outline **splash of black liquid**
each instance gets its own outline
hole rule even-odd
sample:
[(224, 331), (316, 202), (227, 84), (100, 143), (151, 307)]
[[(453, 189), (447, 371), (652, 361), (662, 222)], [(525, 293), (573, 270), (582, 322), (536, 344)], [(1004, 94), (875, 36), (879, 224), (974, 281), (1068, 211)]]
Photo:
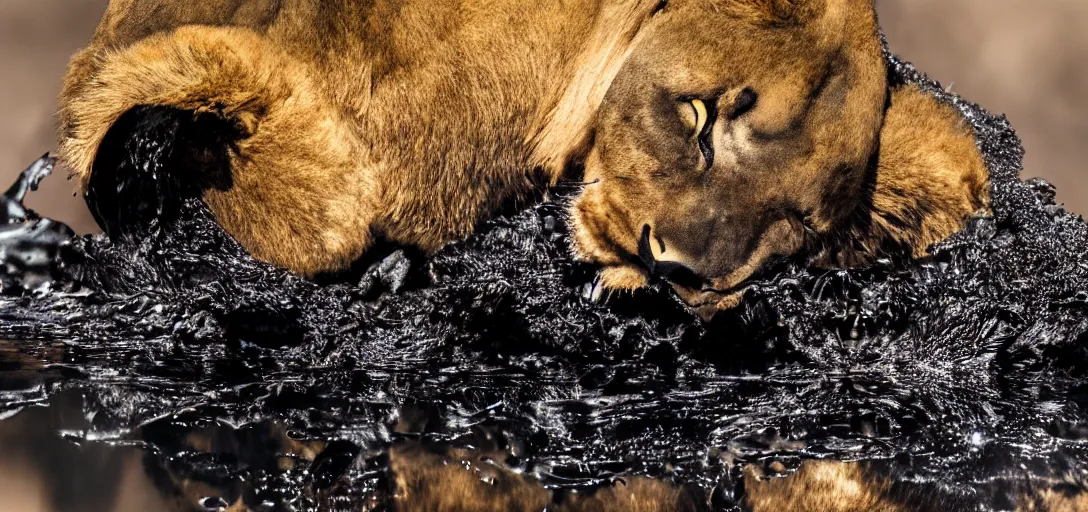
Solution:
[[(446, 248), (405, 275), (402, 255), (377, 262), (355, 283), (316, 284), (255, 260), (219, 228), (199, 199), (177, 195), (169, 165), (184, 123), (160, 111), (160, 122), (130, 129), (116, 140), (114, 171), (124, 185), (148, 191), (126, 205), (145, 227), (132, 236), (72, 238), (51, 262), (52, 292), (32, 299), (8, 284), (0, 301), (0, 339), (16, 340), (25, 352), (44, 354), (59, 343), (64, 349), (47, 365), (0, 395), (0, 417), (76, 390), (80, 438), (139, 444), (168, 472), (208, 480), (230, 477), (247, 482), (242, 497), (247, 504), (358, 509), (389, 484), (380, 468), (387, 449), (408, 439), (432, 446), (466, 446), (510, 452), (505, 463), (557, 489), (590, 489), (638, 474), (693, 486), (715, 510), (733, 508), (743, 496), (742, 464), (822, 458), (863, 461), (892, 473), (905, 485), (928, 486), (939, 504), (966, 503), (981, 509), (1008, 509), (1025, 488), (1084, 489), (1088, 458), (1088, 224), (1055, 206), (1053, 188), (1041, 181), (1020, 182), (1022, 147), (1008, 122), (954, 96), (890, 55), (891, 81), (915, 83), (959, 109), (974, 127), (992, 177), (994, 216), (976, 219), (922, 262), (829, 272), (786, 265), (753, 286), (742, 306), (704, 325), (666, 289), (656, 288), (597, 304), (583, 298), (594, 271), (571, 261), (563, 200), (488, 221), (474, 236)], [(195, 455), (177, 442), (190, 430), (215, 425), (239, 439), (271, 422), (284, 425), (292, 438), (332, 441), (306, 469), (283, 469), (260, 458)], [(55, 255), (64, 231), (52, 238), (18, 235), (16, 245), (0, 245), (7, 262), (45, 241), (44, 255)], [(8, 229), (31, 234), (38, 219), (17, 212), (22, 187), (8, 197)], [(5, 284), (37, 272), (8, 262)], [(120, 225), (128, 225), (123, 208), (104, 212)], [(176, 204), (153, 200), (165, 189)]]
[(36, 190), (40, 182), (52, 172), (56, 160), (45, 155), (20, 174), (16, 181), (0, 198), (0, 292), (19, 290), (35, 290), (47, 285), (54, 277), (57, 253), (61, 244), (74, 236), (74, 232), (64, 224), (47, 218), (42, 218), (24, 206), (23, 202), (28, 192)]

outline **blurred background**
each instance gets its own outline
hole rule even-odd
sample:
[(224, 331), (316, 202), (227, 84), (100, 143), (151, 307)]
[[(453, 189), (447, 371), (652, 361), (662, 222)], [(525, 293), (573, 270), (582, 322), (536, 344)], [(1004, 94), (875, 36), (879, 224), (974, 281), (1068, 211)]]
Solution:
[[(1027, 151), (1024, 176), (1042, 176), (1058, 186), (1059, 197), (1071, 210), (1088, 215), (1088, 173), (1084, 170), (1088, 149), (1088, 0), (877, 0), (878, 9), (893, 50), (959, 94), (996, 113), (1006, 113), (1022, 137)], [(0, 0), (0, 186), (3, 190), (28, 163), (55, 147), (54, 120), (55, 101), (68, 57), (89, 38), (107, 1), (103, 0)], [(78, 231), (86, 232), (98, 229), (61, 171), (28, 201), (40, 213), (66, 222)]]

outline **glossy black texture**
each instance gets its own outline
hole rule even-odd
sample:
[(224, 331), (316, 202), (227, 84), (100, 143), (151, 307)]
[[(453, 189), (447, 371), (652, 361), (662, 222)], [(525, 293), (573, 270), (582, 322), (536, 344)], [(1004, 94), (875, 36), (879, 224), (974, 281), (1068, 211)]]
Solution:
[(34, 290), (52, 280), (56, 264), (55, 257), (61, 244), (72, 237), (74, 233), (68, 226), (53, 220), (40, 217), (23, 206), (23, 200), (30, 191), (36, 190), (41, 181), (52, 172), (56, 160), (45, 155), (20, 174), (16, 181), (0, 198), (0, 292)]
[[(563, 199), (484, 223), (477, 234), (404, 271), (403, 253), (375, 263), (360, 282), (317, 285), (252, 259), (216, 225), (198, 200), (185, 199), (168, 222), (153, 222), (143, 238), (75, 237), (65, 247), (51, 292), (31, 298), (12, 288), (0, 300), (0, 338), (15, 341), (28, 354), (54, 353), (53, 362), (0, 388), (0, 417), (74, 393), (79, 426), (65, 431), (74, 442), (139, 443), (168, 472), (205, 480), (230, 477), (245, 482), (238, 494), (250, 505), (356, 509), (386, 489), (382, 458), (388, 446), (405, 439), (510, 452), (507, 462), (558, 488), (594, 487), (627, 475), (647, 475), (699, 486), (715, 508), (730, 509), (741, 495), (741, 464), (821, 458), (868, 461), (914, 486), (929, 486), (937, 503), (1008, 509), (1025, 490), (1055, 486), (1082, 491), (1088, 462), (1088, 348), (1088, 225), (1053, 204), (1053, 189), (1042, 181), (1020, 182), (1021, 144), (1007, 121), (943, 91), (909, 65), (888, 57), (892, 81), (916, 82), (961, 110), (974, 126), (992, 176), (994, 217), (976, 219), (923, 262), (826, 272), (787, 264), (754, 285), (742, 306), (704, 325), (667, 290), (658, 288), (596, 304), (585, 300), (594, 270), (570, 261)], [(293, 438), (334, 440), (308, 468), (280, 470), (261, 457), (235, 454), (272, 425), (283, 425)], [(124, 138), (116, 176), (181, 180), (157, 155), (167, 151), (172, 140), (134, 129)], [(210, 427), (235, 440), (222, 455), (196, 455), (179, 444), (186, 432)], [(397, 421), (413, 425), (408, 434), (394, 432)]]

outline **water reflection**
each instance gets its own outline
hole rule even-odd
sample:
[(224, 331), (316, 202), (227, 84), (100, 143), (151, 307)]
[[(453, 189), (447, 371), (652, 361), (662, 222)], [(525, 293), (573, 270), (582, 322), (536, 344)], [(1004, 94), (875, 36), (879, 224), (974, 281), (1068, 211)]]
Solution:
[[(526, 471), (513, 446), (469, 440), (463, 443), (437, 444), (424, 442), (427, 412), (415, 406), (402, 409), (393, 420), (393, 440), (380, 449), (362, 448), (351, 441), (310, 439), (271, 420), (242, 425), (182, 413), (152, 420), (129, 432), (105, 433), (94, 431), (84, 409), (83, 392), (78, 386), (55, 391), (47, 398), (0, 419), (0, 510), (120, 512), (154, 510), (185, 511), (297, 510), (301, 509), (475, 511), (698, 511), (721, 507), (755, 511), (803, 510), (842, 511), (975, 510), (980, 497), (947, 494), (939, 484), (913, 483), (908, 473), (889, 470), (881, 464), (771, 458), (746, 466), (736, 486), (737, 504), (712, 503), (700, 487), (680, 485), (668, 478), (618, 477), (576, 488), (542, 484), (534, 471)], [(50, 369), (48, 360), (12, 351), (10, 345), (0, 349), (0, 389), (4, 393), (44, 386), (41, 371)], [(1009, 507), (1018, 510), (1088, 510), (1088, 496), (1060, 483), (1047, 487), (1025, 488)], [(285, 492), (285, 484), (302, 490), (296, 494)]]
[[(88, 441), (79, 436), (86, 423), (80, 414), (78, 389), (54, 395), (48, 405), (28, 407), (0, 423), (0, 486), (0, 509), (53, 511), (234, 510), (272, 510), (294, 508), (290, 504), (259, 498), (260, 490), (242, 475), (297, 472), (312, 493), (323, 484), (313, 479), (317, 464), (327, 463), (328, 442), (295, 440), (281, 425), (263, 423), (237, 428), (221, 423), (185, 426), (186, 421), (160, 420), (112, 440)], [(380, 457), (383, 483), (369, 492), (369, 509), (457, 511), (461, 510), (644, 511), (666, 510), (693, 511), (708, 509), (703, 491), (643, 477), (616, 478), (590, 489), (574, 491), (546, 488), (531, 475), (509, 467), (510, 451), (485, 451), (466, 447), (430, 446), (410, 440), (401, 440)], [(811, 499), (814, 489), (823, 493), (822, 499), (840, 499), (840, 506), (825, 510), (860, 510), (883, 499), (887, 489), (866, 479), (855, 464), (819, 463), (804, 466), (791, 477), (760, 481), (764, 471), (748, 468), (750, 510), (784, 510), (780, 507), (822, 503)], [(345, 461), (349, 465), (366, 464), (362, 454)]]

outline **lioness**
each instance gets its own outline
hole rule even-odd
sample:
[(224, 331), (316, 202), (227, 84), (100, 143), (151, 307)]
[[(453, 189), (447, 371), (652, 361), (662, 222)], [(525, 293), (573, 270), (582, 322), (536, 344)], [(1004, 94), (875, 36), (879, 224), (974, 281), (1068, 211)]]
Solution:
[(816, 264), (853, 265), (898, 249), (917, 256), (962, 226), (966, 216), (987, 207), (987, 176), (970, 129), (955, 111), (910, 86), (889, 90), (872, 0), (497, 0), (112, 0), (91, 44), (73, 58), (61, 97), (61, 152), (110, 236), (128, 229), (119, 209), (131, 207), (112, 171), (95, 168), (108, 134), (126, 114), (147, 106), (168, 107), (194, 125), (175, 173), (202, 188), (204, 200), (224, 228), (259, 258), (307, 276), (345, 268), (379, 239), (432, 251), (472, 232), (476, 224), (509, 202), (525, 201), (535, 191), (569, 177), (586, 183), (571, 210), (576, 257), (601, 265), (600, 290), (638, 289), (656, 276), (670, 280), (688, 303), (710, 309), (733, 307), (749, 278), (770, 260), (807, 251)]

